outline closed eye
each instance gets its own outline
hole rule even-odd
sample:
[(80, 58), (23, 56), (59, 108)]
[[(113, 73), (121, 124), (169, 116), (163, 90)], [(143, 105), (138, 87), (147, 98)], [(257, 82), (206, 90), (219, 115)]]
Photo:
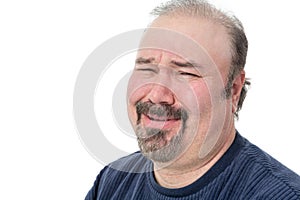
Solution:
[(136, 71), (145, 71), (154, 72), (156, 71), (152, 68), (136, 68)]
[(195, 74), (187, 72), (180, 72), (180, 75), (189, 76), (194, 77), (201, 78), (202, 76)]

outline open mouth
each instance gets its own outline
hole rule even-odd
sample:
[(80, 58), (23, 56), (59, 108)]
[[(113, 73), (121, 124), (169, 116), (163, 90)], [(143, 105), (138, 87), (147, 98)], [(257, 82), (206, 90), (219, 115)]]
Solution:
[(146, 115), (150, 120), (157, 121), (168, 121), (175, 120), (179, 120), (180, 118), (179, 119), (173, 118), (169, 118), (156, 116)]
[(168, 118), (164, 117), (156, 116), (151, 115), (151, 116), (143, 114), (142, 113), (141, 121), (142, 123), (145, 127), (159, 129), (164, 130), (168, 130), (177, 127), (180, 123), (180, 119), (172, 118)]
[[(184, 109), (180, 108), (175, 108), (170, 105), (162, 104), (154, 104), (150, 102), (138, 102), (136, 106), (137, 110), (136, 109), (137, 115), (137, 125), (140, 125), (141, 127), (165, 131), (172, 132), (177, 132), (187, 119), (187, 113)], [(152, 135), (154, 134), (149, 134)]]

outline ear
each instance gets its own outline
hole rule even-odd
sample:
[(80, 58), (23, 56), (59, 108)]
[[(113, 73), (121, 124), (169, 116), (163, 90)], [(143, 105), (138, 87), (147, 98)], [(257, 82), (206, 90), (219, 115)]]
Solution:
[(235, 78), (233, 82), (232, 89), (231, 88), (232, 100), (232, 111), (233, 113), (236, 112), (240, 96), (240, 94), (245, 82), (245, 72), (243, 69)]

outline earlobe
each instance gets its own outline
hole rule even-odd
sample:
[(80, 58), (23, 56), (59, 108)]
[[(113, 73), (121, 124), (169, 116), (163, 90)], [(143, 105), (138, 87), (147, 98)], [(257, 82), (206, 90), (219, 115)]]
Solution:
[(236, 112), (238, 105), (239, 100), (241, 92), (245, 82), (245, 72), (243, 69), (235, 78), (233, 82), (232, 89), (232, 111), (233, 113)]

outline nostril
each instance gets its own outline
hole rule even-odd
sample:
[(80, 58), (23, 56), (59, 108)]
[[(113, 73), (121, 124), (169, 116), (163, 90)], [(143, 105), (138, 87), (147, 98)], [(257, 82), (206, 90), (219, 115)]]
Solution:
[(154, 86), (148, 94), (147, 96), (149, 101), (154, 104), (167, 104), (171, 105), (175, 103), (174, 95), (172, 91), (166, 87), (165, 86), (157, 85), (158, 86)]

